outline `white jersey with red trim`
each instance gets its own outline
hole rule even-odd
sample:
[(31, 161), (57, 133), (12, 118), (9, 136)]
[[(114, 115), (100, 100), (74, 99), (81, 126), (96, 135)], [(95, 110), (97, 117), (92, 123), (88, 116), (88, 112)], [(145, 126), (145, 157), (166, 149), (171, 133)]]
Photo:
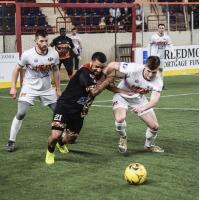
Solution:
[(52, 87), (51, 86), (51, 78), (50, 74), (51, 70), (59, 64), (59, 56), (57, 52), (53, 48), (49, 47), (47, 53), (43, 55), (38, 53), (35, 48), (32, 48), (26, 51), (22, 54), (21, 58), (18, 63), (24, 70), (25, 68), (25, 73), (23, 81), (23, 85), (27, 85), (30, 89), (42, 91), (40, 90), (47, 90)]
[(81, 40), (80, 36), (77, 34), (75, 35), (70, 35), (70, 39), (71, 37), (73, 43), (75, 47), (75, 48), (80, 50), (82, 48), (80, 46)]
[(119, 65), (119, 71), (125, 74), (125, 76), (123, 80), (118, 84), (118, 88), (123, 89), (128, 91), (133, 94), (130, 96), (123, 94), (119, 94), (122, 96), (126, 98), (135, 98), (139, 96), (147, 93), (151, 91), (155, 91), (160, 92), (162, 91), (163, 84), (163, 80), (161, 78), (159, 74), (157, 74), (155, 78), (153, 80), (149, 81), (145, 79), (143, 75), (144, 67), (142, 64), (120, 62)]
[(165, 34), (161, 36), (157, 33), (156, 33), (152, 35), (150, 40), (149, 43), (149, 55), (152, 56), (157, 56), (161, 59), (165, 59), (164, 58), (165, 49), (168, 49), (173, 52), (174, 50), (171, 40), (171, 38), (167, 35)]

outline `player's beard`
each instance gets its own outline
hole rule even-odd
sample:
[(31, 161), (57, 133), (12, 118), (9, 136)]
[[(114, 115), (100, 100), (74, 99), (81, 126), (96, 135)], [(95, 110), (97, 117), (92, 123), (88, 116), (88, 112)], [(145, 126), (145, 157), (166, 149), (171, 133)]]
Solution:
[(102, 73), (100, 72), (96, 71), (92, 72), (96, 75), (94, 76), (98, 76)]
[(40, 50), (41, 53), (46, 53), (47, 51), (48, 46), (46, 45), (43, 46), (37, 45), (39, 50)]

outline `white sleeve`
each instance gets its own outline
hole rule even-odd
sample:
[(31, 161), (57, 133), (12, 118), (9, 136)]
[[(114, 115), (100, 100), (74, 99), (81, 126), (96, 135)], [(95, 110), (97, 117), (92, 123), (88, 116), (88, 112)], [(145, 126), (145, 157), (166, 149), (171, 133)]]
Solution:
[(56, 54), (55, 59), (55, 65), (58, 65), (60, 61), (59, 59), (59, 55), (57, 51), (55, 51), (55, 56)]
[(28, 57), (25, 51), (24, 53), (22, 53), (20, 60), (18, 62), (19, 66), (23, 68), (24, 67), (28, 64)]
[(156, 84), (154, 85), (152, 90), (157, 92), (161, 92), (163, 87), (163, 80), (160, 78), (158, 78)]
[(153, 34), (150, 39), (149, 41), (148, 50), (148, 55), (151, 56), (157, 56), (158, 50), (158, 46), (157, 41), (158, 43), (159, 39), (156, 35), (157, 34)]
[(78, 38), (79, 42), (81, 42), (81, 39), (79, 35)]
[(59, 55), (57, 51), (55, 50), (54, 49), (54, 54), (55, 62), (54, 62), (52, 67), (53, 69), (57, 68), (58, 63), (59, 65), (60, 60), (59, 59)]
[(166, 49), (170, 50), (173, 54), (174, 58), (175, 56), (175, 50), (170, 37), (168, 35), (167, 39), (168, 43), (167, 44)]
[(119, 63), (119, 72), (126, 74), (132, 73), (137, 71), (138, 67), (137, 68), (138, 65), (134, 63), (120, 62)]
[(159, 38), (155, 35), (157, 34), (153, 34), (150, 39), (149, 42), (150, 46), (152, 44), (157, 44), (158, 41), (159, 43)]

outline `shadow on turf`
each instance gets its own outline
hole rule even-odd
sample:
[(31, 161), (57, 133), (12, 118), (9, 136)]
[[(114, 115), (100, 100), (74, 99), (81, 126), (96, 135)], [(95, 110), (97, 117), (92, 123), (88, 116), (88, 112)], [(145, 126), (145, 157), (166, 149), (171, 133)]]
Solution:
[(130, 156), (134, 154), (134, 155), (141, 154), (153, 154), (150, 152), (148, 152), (143, 149), (136, 150), (134, 149), (127, 149), (129, 150), (125, 153), (122, 153), (120, 154), (126, 157)]
[[(80, 162), (78, 163), (82, 162), (80, 163), (88, 162), (86, 163), (90, 162), (98, 164), (104, 163), (110, 161), (110, 157), (108, 156), (102, 156), (101, 154), (89, 152), (78, 150), (71, 150), (70, 149), (69, 154), (66, 155), (68, 156), (60, 156), (56, 158), (58, 162), (59, 161), (70, 162), (76, 162), (74, 163)], [(95, 156), (95, 160), (94, 158)]]
[(78, 150), (70, 150), (70, 154), (71, 153), (87, 156), (95, 155), (99, 155), (100, 154), (89, 152)]
[(127, 185), (130, 187), (144, 187), (148, 185), (151, 185), (156, 183), (157, 182), (151, 179), (146, 178), (148, 179), (142, 184), (129, 184), (128, 182), (122, 185), (122, 189), (127, 187)]

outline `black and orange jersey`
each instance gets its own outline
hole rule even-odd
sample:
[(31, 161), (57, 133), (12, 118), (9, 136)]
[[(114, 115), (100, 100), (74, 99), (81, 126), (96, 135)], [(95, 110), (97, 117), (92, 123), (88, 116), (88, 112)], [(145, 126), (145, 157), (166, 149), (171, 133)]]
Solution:
[(88, 91), (85, 89), (89, 87), (89, 86), (96, 85), (98, 80), (101, 77), (96, 77), (94, 73), (91, 70), (88, 64), (79, 69), (69, 82), (66, 88), (58, 100), (57, 104), (62, 104), (68, 114), (74, 114), (83, 117), (87, 114), (88, 110), (94, 99), (95, 98), (90, 96)]
[(57, 37), (52, 41), (50, 45), (53, 46), (55, 46), (55, 48), (59, 55), (60, 60), (68, 59), (72, 57), (72, 53), (74, 48), (74, 45), (71, 39), (72, 38), (70, 38), (66, 36), (59, 36)]

